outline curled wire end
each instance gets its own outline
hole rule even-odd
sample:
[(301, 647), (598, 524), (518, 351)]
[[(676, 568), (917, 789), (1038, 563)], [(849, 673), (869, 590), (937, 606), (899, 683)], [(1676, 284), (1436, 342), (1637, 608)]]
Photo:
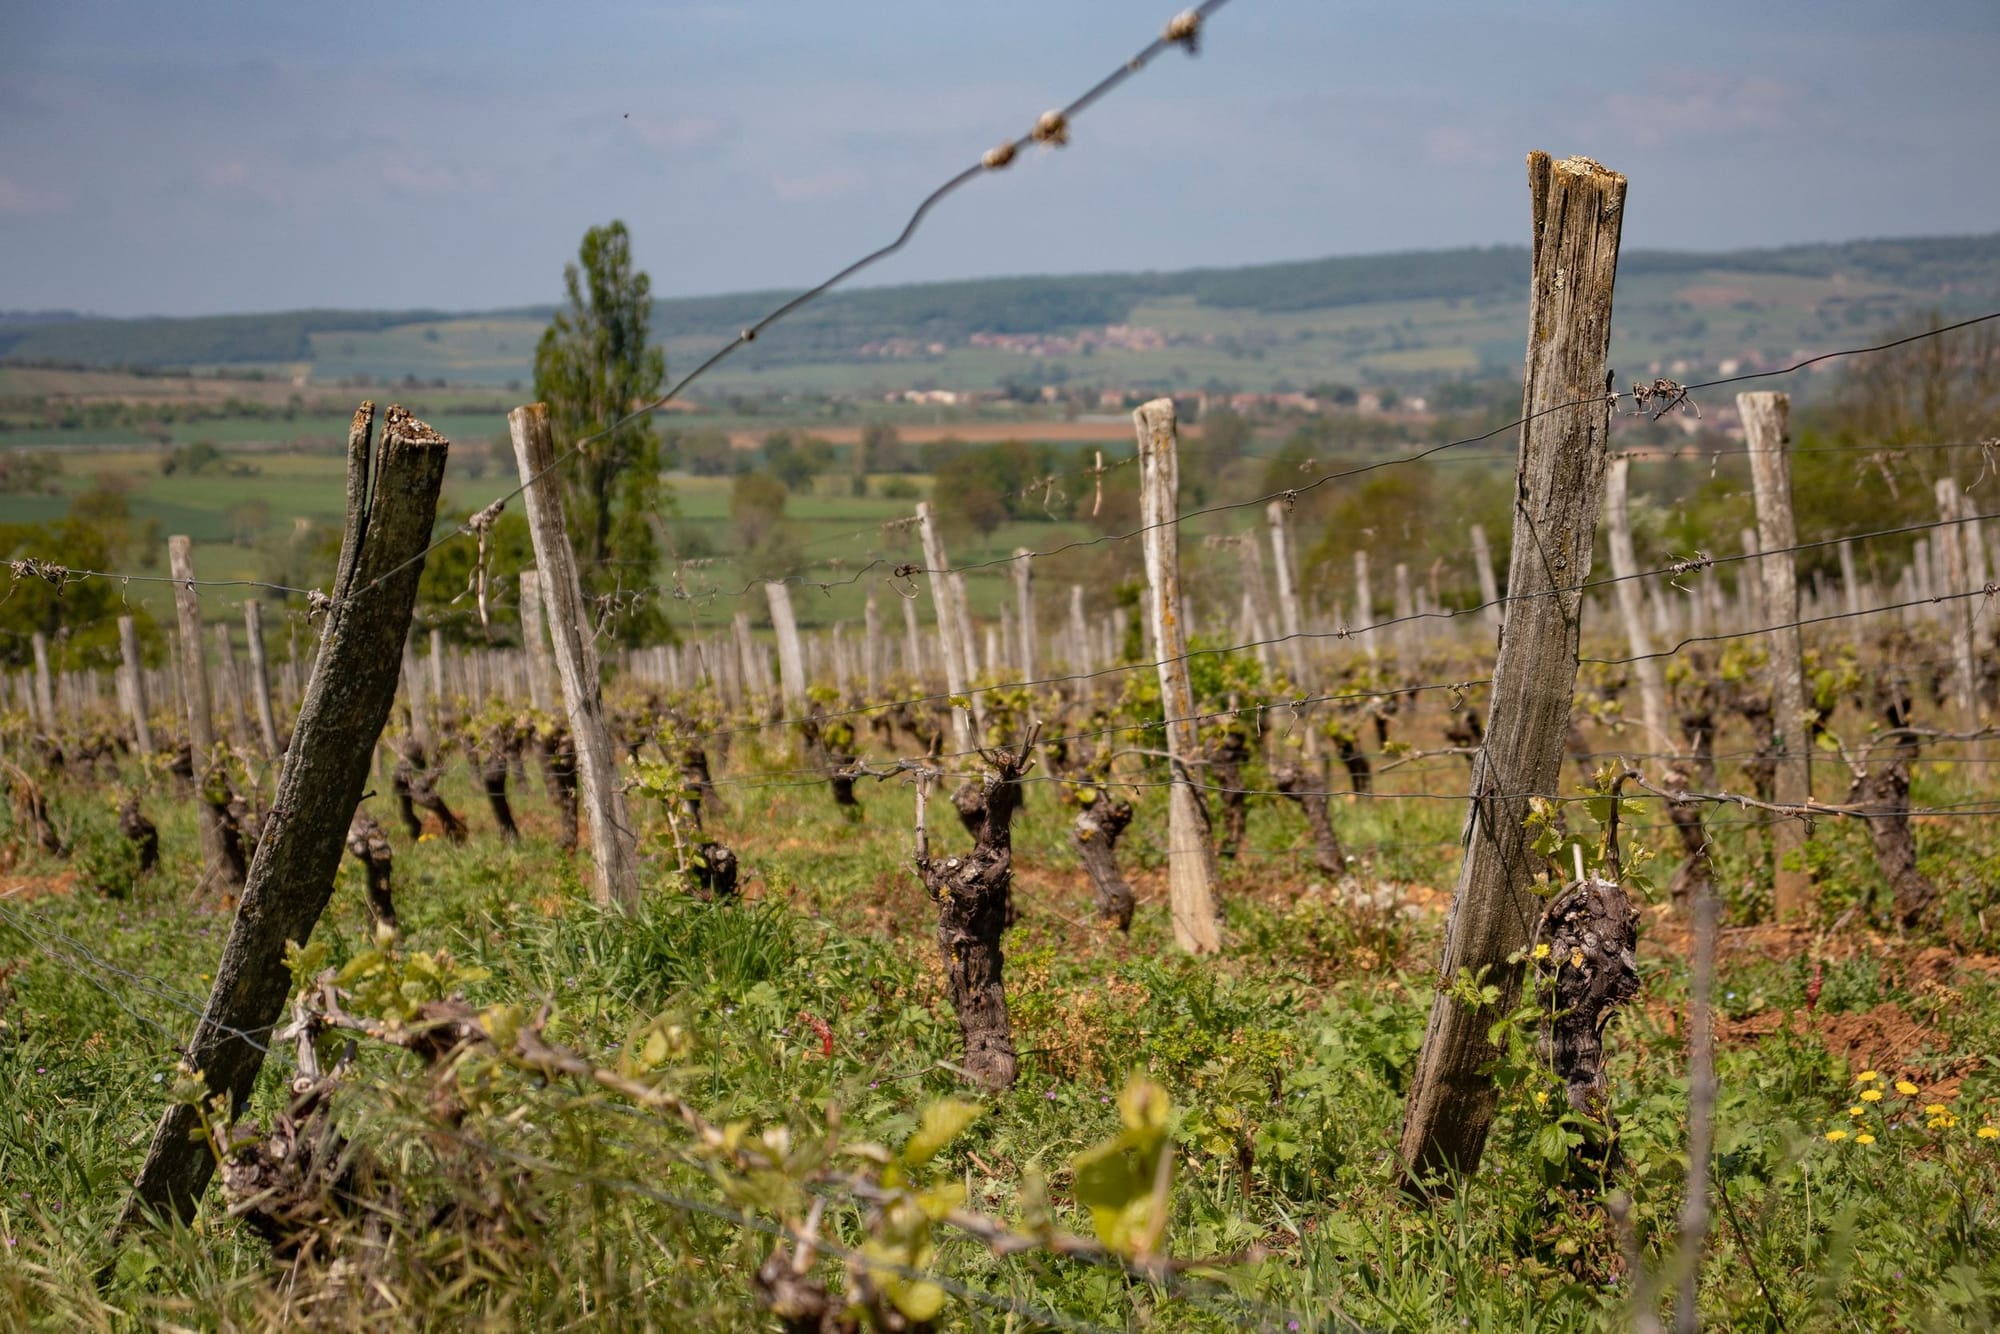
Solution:
[(1176, 15), (1168, 24), (1163, 34), (1165, 41), (1182, 45), (1190, 56), (1198, 54), (1201, 16), (1197, 10), (1189, 9)]
[(309, 621), (325, 614), (333, 607), (333, 598), (321, 590), (314, 589), (307, 592), (307, 617)]
[(1058, 147), (1067, 145), (1069, 141), (1069, 128), (1067, 119), (1060, 110), (1051, 110), (1041, 114), (1030, 136), (1037, 142)]
[(507, 498), (503, 496), (469, 517), (464, 524), (465, 531), (482, 535), (488, 531), (504, 510)]
[(988, 170), (1001, 170), (1008, 166), (1015, 160), (1017, 149), (1014, 141), (1006, 141), (988, 150), (982, 157), (982, 165)]

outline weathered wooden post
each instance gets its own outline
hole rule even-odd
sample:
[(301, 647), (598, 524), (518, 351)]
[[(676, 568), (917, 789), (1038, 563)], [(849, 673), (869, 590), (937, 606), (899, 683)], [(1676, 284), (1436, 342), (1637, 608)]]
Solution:
[(1368, 633), (1375, 623), (1373, 594), (1370, 577), (1369, 552), (1365, 548), (1354, 551), (1354, 568), (1356, 587), (1356, 613), (1354, 631), (1361, 638), (1371, 663), (1378, 657), (1378, 646), (1372, 633)]
[(785, 707), (796, 716), (804, 711), (807, 701), (804, 657), (787, 584), (773, 581), (764, 583), (764, 588), (778, 646), (781, 690)]
[(410, 738), (426, 756), (438, 753), (431, 746), (431, 712), (424, 702), (424, 672), (417, 662), (416, 632), (414, 628), (403, 640), (402, 677), (405, 700), (410, 709)]
[[(169, 561), (172, 574), (182, 660), (178, 663), (195, 779), (198, 789), (206, 788), (214, 762), (215, 743), (206, 664), (203, 652), (200, 611), (191, 559), (191, 539), (181, 534), (169, 537)], [(244, 885), (227, 853), (221, 809), (197, 794), (196, 808), (204, 865), (204, 884), (232, 895)]]
[(555, 446), (545, 403), (514, 408), (508, 418), (520, 476), (535, 479), (523, 489), (527, 515), (550, 618), (566, 720), (576, 748), (581, 797), (590, 830), (594, 899), (629, 912), (638, 908), (639, 883), (635, 836), (616, 777), (615, 755), (602, 712), (598, 661), (574, 555), (566, 537), (559, 495), (549, 473), (555, 465)]
[(136, 744), (140, 754), (148, 756), (154, 754), (154, 740), (151, 732), (144, 666), (135, 617), (122, 615), (118, 620), (122, 668), (127, 679), (126, 702), (135, 733)]
[(871, 589), (867, 596), (864, 609), (864, 628), (862, 662), (862, 680), (864, 693), (872, 698), (880, 688), (883, 677), (883, 630), (875, 591)]
[[(946, 554), (933, 512), (928, 502), (919, 502), (916, 511), (925, 560), (930, 572), (927, 582), (931, 593), (948, 691), (953, 697), (965, 697), (969, 684), (966, 666), (971, 648), (960, 643), (961, 627), (956, 611), (954, 586)], [(954, 726), (954, 746), (961, 752), (970, 752), (975, 746), (972, 718), (966, 706), (954, 702), (952, 707)]]
[(247, 652), (249, 661), (248, 687), (254, 705), (259, 732), (267, 757), (276, 758), (282, 749), (274, 711), (263, 630), (260, 601), (251, 598), (244, 603)]
[(1483, 525), (1475, 524), (1469, 526), (1469, 538), (1471, 543), (1478, 586), (1487, 622), (1497, 630), (1504, 622), (1504, 608), (1501, 604), (1489, 541)]
[[(210, 995), (182, 1062), (238, 1112), (246, 1105), (264, 1057), (263, 1039), (280, 1015), (293, 984), (283, 959), (288, 942), (306, 943), (332, 894), (351, 819), (364, 788), (373, 747), (393, 704), (401, 643), (407, 631), (445, 467), (446, 443), (436, 432), (395, 407), (388, 412), (378, 467), (370, 468), (373, 404), (363, 404), (350, 429), (347, 518), (332, 596), (312, 677)], [(179, 1103), (166, 1110), (118, 1227), (127, 1228), (155, 1212), (191, 1219), (216, 1162), (194, 1106)], [(185, 537), (171, 542), (177, 595), (189, 593)], [(185, 634), (183, 645), (200, 645), (199, 634)]]
[(1605, 517), (1608, 551), (1614, 579), (1614, 591), (1633, 659), (1631, 667), (1640, 698), (1642, 719), (1648, 737), (1640, 750), (1666, 753), (1676, 749), (1674, 731), (1669, 727), (1663, 672), (1655, 656), (1645, 622), (1629, 508), (1629, 458), (1621, 455), (1609, 461), (1605, 484)]
[[(1758, 610), (1765, 619), (1771, 673), (1774, 738), (1778, 752), (1773, 789), (1774, 801), (1784, 805), (1803, 804), (1811, 799), (1810, 752), (1804, 688), (1802, 638), (1796, 622), (1799, 617), (1795, 562), (1796, 531), (1793, 513), (1789, 452), (1789, 395), (1767, 391), (1739, 393), (1737, 400), (1750, 461), (1756, 509), (1761, 591)], [(1805, 822), (1783, 817), (1772, 828), (1775, 911), (1780, 920), (1794, 918), (1806, 908), (1812, 878), (1804, 865)]]
[(1140, 495), (1145, 561), (1149, 584), (1148, 613), (1153, 627), (1170, 769), (1168, 867), (1171, 918), (1177, 945), (1194, 954), (1214, 953), (1221, 947), (1214, 890), (1217, 874), (1205, 807), (1194, 781), (1193, 765), (1199, 760), (1199, 740), (1187, 663), (1178, 566), (1177, 497), (1178, 493), (1177, 424), (1173, 400), (1162, 396), (1133, 411), (1140, 461)]
[(924, 688), (924, 661), (918, 616), (914, 597), (899, 596), (905, 624), (907, 674), (920, 691)]
[(1083, 674), (1093, 670), (1095, 659), (1091, 651), (1090, 636), (1084, 609), (1084, 593), (1081, 585), (1072, 584), (1070, 588), (1069, 607), (1069, 630), (1071, 641), (1071, 658), (1067, 669), (1073, 674)]
[(34, 662), (34, 699), (41, 726), (46, 733), (53, 734), (57, 731), (55, 695), (49, 657), (49, 645), (47, 635), (39, 630), (31, 634), (31, 644)]
[(1014, 554), (1013, 567), (1016, 601), (1015, 628), (1018, 639), (1019, 668), (1023, 682), (1037, 679), (1037, 631), (1032, 592), (1032, 570), (1033, 552), (1027, 548), (1017, 548)]
[(248, 714), (242, 677), (234, 652), (230, 628), (227, 622), (219, 622), (214, 626), (218, 660), (217, 680), (225, 697), (222, 710), (232, 746), (248, 747)]
[[(1602, 490), (1611, 408), (1606, 382), (1612, 299), (1627, 179), (1584, 157), (1558, 162), (1538, 151), (1529, 157), (1534, 239), (1530, 319), (1508, 589), (1511, 600), (1494, 672), (1485, 744), (1474, 758), (1464, 858), (1451, 907), (1428, 1027), (1411, 1083), (1399, 1154), (1408, 1187), (1436, 1171), (1476, 1171), (1495, 1108), (1489, 1025), (1514, 1007), (1522, 976), (1520, 958), (1542, 906), (1532, 887), (1536, 860), (1525, 827), (1530, 795), (1556, 792), (1574, 689), (1581, 617)], [(1501, 988), (1496, 1007), (1468, 1006), (1448, 990), (1464, 969)]]
[(1285, 660), (1293, 690), (1307, 693), (1310, 689), (1303, 633), (1303, 619), (1298, 591), (1293, 575), (1290, 554), (1289, 519), (1290, 506), (1286, 500), (1274, 500), (1266, 506), (1266, 515), (1275, 573), (1280, 624), (1285, 640)]
[(1962, 730), (1970, 732), (1979, 730), (1978, 676), (1975, 660), (1973, 621), (1976, 606), (1963, 595), (1980, 585), (1974, 583), (1968, 541), (1959, 520), (1966, 511), (1956, 479), (1946, 476), (1935, 481), (1935, 494), (1942, 526), (1936, 530), (1934, 546), (1941, 557), (1943, 586), (1939, 591), (1953, 600), (1941, 605), (1950, 633), (1953, 662), (1953, 692)]
[(746, 697), (762, 696), (768, 689), (769, 681), (765, 664), (752, 635), (748, 611), (738, 610), (732, 615), (732, 633)]
[(530, 568), (519, 573), (519, 586), (521, 630), (525, 651), (530, 703), (536, 711), (546, 714), (554, 712), (556, 690), (554, 666), (551, 655), (539, 571)]

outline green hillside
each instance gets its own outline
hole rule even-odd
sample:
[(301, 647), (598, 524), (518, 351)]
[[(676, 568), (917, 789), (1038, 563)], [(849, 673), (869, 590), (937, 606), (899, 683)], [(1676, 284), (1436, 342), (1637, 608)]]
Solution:
[[(975, 389), (1055, 383), (1274, 390), (1332, 380), (1407, 386), (1511, 367), (1519, 360), (1527, 250), (1492, 246), (1172, 272), (1024, 277), (864, 288), (835, 293), (801, 310), (714, 373), (707, 393), (812, 392), (864, 394), (928, 387)], [(1978, 237), (1867, 241), (1713, 253), (1632, 250), (1621, 263), (1616, 359), (1628, 367), (1769, 363), (1838, 344), (1931, 309), (1958, 311), (2000, 302), (2000, 234)], [(314, 380), (419, 378), (498, 386), (526, 381), (547, 307), (467, 313), (320, 310), (191, 318), (106, 319), (0, 315), (0, 361), (102, 368), (236, 367), (273, 370)], [(653, 323), (674, 367), (689, 365), (791, 294), (761, 292), (659, 301)]]

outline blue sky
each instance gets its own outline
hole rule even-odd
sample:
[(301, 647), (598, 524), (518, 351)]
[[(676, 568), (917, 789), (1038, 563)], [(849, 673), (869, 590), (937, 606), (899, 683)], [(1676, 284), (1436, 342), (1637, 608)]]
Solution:
[[(910, 204), (936, 181), (1092, 81), (1162, 27), (1172, 0), (762, 0), (758, 3), (548, 3), (0, 0), (0, 308), (179, 314), (308, 306), (476, 308), (557, 300), (562, 265), (589, 224), (623, 217), (661, 295), (805, 285), (895, 232)], [(1185, 267), (1526, 239), (1524, 152), (1588, 153), (1632, 177), (1625, 244), (1698, 248), (2000, 229), (2000, 5), (1988, 0), (1667, 5), (1236, 0), (1213, 19), (1199, 59), (1165, 58), (1078, 124), (1071, 148), (1039, 152), (945, 204), (913, 246), (870, 276), (877, 283), (1010, 273)]]

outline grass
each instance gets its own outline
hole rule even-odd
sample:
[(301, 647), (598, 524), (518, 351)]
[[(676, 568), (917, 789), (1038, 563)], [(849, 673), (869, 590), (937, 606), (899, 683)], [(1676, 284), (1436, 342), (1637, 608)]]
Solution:
[[(1641, 943), (1642, 999), (1611, 1029), (1613, 1109), (1622, 1124), (1623, 1164), (1607, 1183), (1571, 1167), (1566, 1123), (1539, 1105), (1532, 1058), (1503, 1065), (1501, 1110), (1483, 1168), (1447, 1201), (1423, 1207), (1396, 1191), (1392, 1156), (1408, 1073), (1424, 1027), (1462, 809), (1450, 800), (1336, 802), (1359, 880), (1333, 887), (1308, 870), (1303, 824), (1289, 806), (1255, 803), (1246, 855), (1225, 867), (1226, 953), (1203, 963), (1174, 951), (1164, 901), (1164, 818), (1152, 790), (1122, 851), (1142, 901), (1130, 938), (1096, 929), (1055, 788), (1034, 786), (1019, 827), (1007, 984), (1024, 1075), (939, 1160), (973, 1207), (1016, 1219), (1039, 1173), (1064, 1228), (1090, 1230), (1071, 1198), (1070, 1161), (1117, 1129), (1116, 1093), (1137, 1069), (1166, 1088), (1178, 1163), (1169, 1243), (1177, 1256), (1262, 1255), (1164, 1283), (1033, 1255), (999, 1260), (964, 1242), (944, 1243), (934, 1261), (954, 1286), (946, 1328), (1041, 1329), (1037, 1311), (1112, 1329), (1603, 1329), (1626, 1321), (1625, 1243), (1600, 1200), (1624, 1190), (1646, 1265), (1664, 1262), (1683, 1187), (1685, 930), (1665, 907), (1649, 911)], [(1870, 850), (1858, 822), (1822, 822), (1812, 847), (1824, 915), (1805, 930), (1755, 926), (1770, 874), (1759, 832), (1717, 821), (1729, 925), (1721, 958), (1717, 1180), (1725, 1190), (1703, 1267), (1703, 1318), (1711, 1328), (1976, 1328), (2000, 1318), (2000, 1145), (1974, 1133), (2000, 1116), (2000, 965), (1985, 910), (2000, 848), (1988, 819), (1921, 822), (1921, 860), (1949, 900), (1939, 934), (1903, 939), (1869, 930)], [(708, 905), (674, 887), (664, 820), (643, 803), (646, 904), (630, 921), (592, 908), (538, 792), (515, 793), (528, 837), (516, 847), (493, 838), (461, 764), (444, 790), (479, 831), (468, 845), (394, 840), (403, 950), (448, 953), (475, 1004), (552, 1005), (550, 1036), (607, 1061), (662, 1023), (686, 1043), (656, 1076), (715, 1119), (817, 1143), (837, 1107), (844, 1143), (901, 1144), (931, 1102), (956, 1094), (957, 1032), (937, 962), (932, 910), (908, 870), (908, 793), (870, 784), (860, 822), (841, 820), (821, 785), (760, 779), (797, 758), (744, 737), (715, 757), (728, 806), (710, 828), (744, 857), (745, 901)], [(191, 1229), (105, 1240), (172, 1080), (175, 1048), (207, 988), (228, 918), (200, 898), (190, 806), (166, 777), (126, 764), (119, 779), (162, 825), (167, 863), (120, 899), (92, 888), (116, 864), (112, 784), (74, 774), (48, 779), (52, 803), (79, 848), (69, 863), (41, 858), (12, 836), (0, 915), (0, 1323), (71, 1328), (239, 1328), (352, 1322), (366, 1297), (345, 1291), (312, 1257), (279, 1259), (210, 1203)], [(457, 1078), (465, 1119), (441, 1131), (414, 1058), (368, 1043), (340, 1104), (342, 1126), (388, 1166), (402, 1193), (370, 1320), (394, 1328), (752, 1328), (748, 1280), (772, 1239), (732, 1221), (730, 1175), (689, 1155), (685, 1133), (614, 1098), (476, 1063)], [(348, 859), (322, 937), (336, 966), (367, 950), (358, 865)], [(1919, 806), (1978, 796), (1982, 766), (1925, 763), (1915, 777)], [(1384, 775), (1386, 791), (1451, 790), (1464, 763), (1443, 756)], [(268, 1118), (282, 1098), (289, 1055), (268, 1069), (251, 1114)], [(865, 1220), (843, 1205), (828, 1213), (830, 1235), (857, 1241)], [(1400, 716), (1404, 736), (1443, 720)], [(1664, 853), (1664, 830), (1634, 835)]]

